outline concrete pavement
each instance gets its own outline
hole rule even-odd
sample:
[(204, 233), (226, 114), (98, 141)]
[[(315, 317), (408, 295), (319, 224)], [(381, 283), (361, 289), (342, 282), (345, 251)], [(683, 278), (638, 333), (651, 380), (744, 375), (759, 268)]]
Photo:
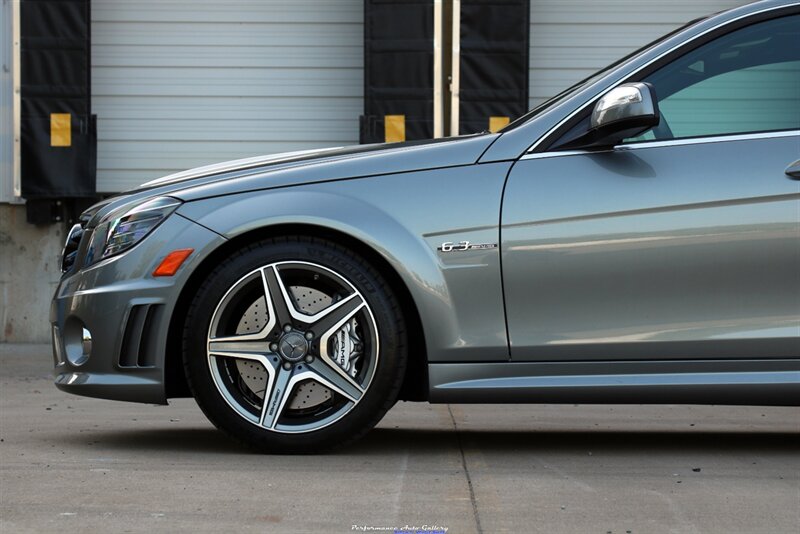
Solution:
[(798, 532), (800, 525), (800, 410), (793, 408), (671, 406), (523, 406), (397, 404), (376, 430), (350, 449), (324, 456), (261, 456), (238, 448), (210, 425), (191, 399), (174, 400), (169, 407), (128, 404), (69, 396), (56, 390), (49, 375), (52, 361), (47, 345), (0, 345), (0, 531), (4, 533), (58, 531), (67, 532), (379, 532), (388, 527), (448, 528), (448, 532), (683, 533), (757, 533)]

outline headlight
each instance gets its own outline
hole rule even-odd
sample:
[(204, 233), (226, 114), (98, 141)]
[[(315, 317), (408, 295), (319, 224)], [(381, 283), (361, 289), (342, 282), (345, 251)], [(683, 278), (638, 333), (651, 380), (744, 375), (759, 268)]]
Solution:
[[(164, 220), (182, 203), (178, 200), (170, 197), (157, 197), (127, 210), (121, 214), (112, 212), (106, 219), (101, 221), (94, 231), (94, 238), (87, 255), (86, 265), (118, 254), (131, 248), (143, 239)], [(102, 248), (102, 254), (96, 254)]]

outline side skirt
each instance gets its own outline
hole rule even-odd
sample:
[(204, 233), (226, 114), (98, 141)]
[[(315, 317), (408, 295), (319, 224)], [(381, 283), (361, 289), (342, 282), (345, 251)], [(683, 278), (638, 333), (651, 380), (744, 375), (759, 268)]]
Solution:
[(800, 406), (800, 359), (782, 359), (778, 360), (722, 360), (567, 362), (429, 363), (430, 403), (583, 403), (624, 404), (708, 404)]

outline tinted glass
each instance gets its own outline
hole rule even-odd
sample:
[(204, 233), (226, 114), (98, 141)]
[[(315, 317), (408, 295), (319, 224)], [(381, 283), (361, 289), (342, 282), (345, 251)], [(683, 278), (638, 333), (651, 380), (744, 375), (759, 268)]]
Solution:
[(513, 129), (523, 124), (540, 113), (552, 107), (556, 104), (566, 99), (605, 76), (608, 72), (659, 44), (665, 40), (682, 31), (700, 22), (704, 21), (707, 17), (701, 17), (690, 22), (660, 37), (629, 54), (615, 61), (584, 79), (576, 83), (540, 104), (524, 115), (513, 121), (507, 126), (500, 131), (505, 132)]
[(721, 37), (689, 53), (643, 79), (655, 86), (662, 119), (660, 126), (638, 138), (629, 140), (667, 139), (800, 129), (800, 14), (751, 25)]

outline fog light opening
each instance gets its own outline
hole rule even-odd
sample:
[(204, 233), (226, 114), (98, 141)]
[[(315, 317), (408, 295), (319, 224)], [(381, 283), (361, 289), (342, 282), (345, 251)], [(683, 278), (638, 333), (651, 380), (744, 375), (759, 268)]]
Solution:
[(63, 350), (66, 360), (73, 366), (79, 366), (84, 364), (90, 358), (93, 343), (91, 331), (78, 319), (73, 317), (66, 321), (63, 331)]

